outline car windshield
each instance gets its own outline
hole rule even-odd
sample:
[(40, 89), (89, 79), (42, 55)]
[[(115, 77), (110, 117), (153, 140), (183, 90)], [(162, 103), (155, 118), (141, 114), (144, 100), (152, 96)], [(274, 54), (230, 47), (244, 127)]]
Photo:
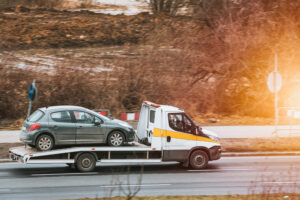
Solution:
[(111, 119), (94, 111), (90, 110), (89, 111), (91, 112), (95, 115), (99, 117), (103, 120), (111, 120)]
[(30, 122), (35, 122), (39, 120), (44, 114), (42, 111), (39, 110), (35, 111), (32, 115), (28, 116), (30, 117), (26, 120)]

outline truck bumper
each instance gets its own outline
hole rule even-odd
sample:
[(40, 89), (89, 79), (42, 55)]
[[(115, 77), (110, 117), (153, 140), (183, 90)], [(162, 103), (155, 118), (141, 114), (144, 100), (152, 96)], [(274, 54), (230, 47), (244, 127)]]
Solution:
[(221, 147), (219, 146), (213, 146), (215, 147), (211, 147), (209, 150), (209, 154), (210, 154), (209, 156), (210, 160), (217, 160), (221, 158)]

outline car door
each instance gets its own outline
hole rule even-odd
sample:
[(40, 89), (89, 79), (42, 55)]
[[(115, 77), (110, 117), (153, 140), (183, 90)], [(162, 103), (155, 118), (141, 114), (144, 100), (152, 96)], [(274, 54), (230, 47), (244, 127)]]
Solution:
[(66, 110), (62, 110), (64, 111), (55, 111), (51, 113), (50, 112), (49, 121), (49, 127), (52, 132), (55, 136), (56, 140), (55, 143), (58, 144), (75, 144), (76, 130), (76, 125), (72, 119), (71, 117), (71, 113)]
[(104, 143), (104, 138), (105, 128), (100, 125), (104, 122), (99, 118), (89, 113), (82, 111), (73, 111), (76, 122), (76, 144), (89, 144), (100, 143)]

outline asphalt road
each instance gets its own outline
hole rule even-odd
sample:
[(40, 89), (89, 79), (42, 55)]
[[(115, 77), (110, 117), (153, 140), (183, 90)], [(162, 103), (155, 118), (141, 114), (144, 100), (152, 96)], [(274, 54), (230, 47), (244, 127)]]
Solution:
[(192, 170), (183, 168), (178, 165), (173, 163), (162, 165), (150, 165), (144, 166), (144, 171), (141, 176), (141, 167), (136, 165), (130, 166), (130, 176), (127, 169), (128, 168), (117, 165), (102, 165), (97, 167), (95, 172), (85, 173), (81, 173), (70, 169), (64, 165), (40, 165), (4, 164), (0, 164), (0, 200), (22, 199), (39, 200), (90, 197), (90, 198), (101, 197), (116, 196), (125, 194), (130, 190), (134, 191), (135, 188), (140, 187), (139, 196), (150, 195), (202, 195), (225, 194), (247, 194), (258, 193), (263, 191), (280, 192), (300, 192), (300, 178), (299, 174), (300, 162), (300, 156), (279, 156), (277, 157), (227, 157), (217, 161), (211, 162), (208, 169), (204, 170)]

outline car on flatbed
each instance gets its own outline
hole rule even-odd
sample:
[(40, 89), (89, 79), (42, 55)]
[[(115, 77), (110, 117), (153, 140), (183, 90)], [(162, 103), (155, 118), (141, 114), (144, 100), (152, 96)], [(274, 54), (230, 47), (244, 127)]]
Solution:
[(22, 130), (20, 136), (20, 140), (29, 146), (34, 147), (41, 151), (48, 151), (59, 145), (70, 146), (74, 145), (97, 144), (107, 144), (110, 146), (121, 146), (126, 143), (134, 140), (135, 136), (135, 132), (132, 126), (126, 122), (119, 120), (106, 117), (94, 111), (78, 106), (52, 106), (38, 109), (27, 119), (23, 122)]
[(185, 167), (190, 167), (194, 169), (203, 169), (207, 167), (209, 161), (217, 160), (221, 158), (221, 147), (218, 136), (213, 132), (203, 129), (195, 124), (187, 114), (182, 110), (173, 106), (156, 104), (146, 101), (142, 105), (136, 135), (138, 140), (133, 143), (126, 146), (113, 147), (109, 146), (97, 146), (83, 145), (79, 147), (64, 148), (47, 151), (38, 151), (35, 149), (22, 146), (20, 147), (11, 148), (9, 151), (11, 159), (27, 164), (35, 164), (64, 163), (83, 172), (91, 171), (95, 169), (96, 163), (126, 163), (126, 166), (129, 162), (142, 164), (155, 162), (160, 163), (175, 161), (180, 163)]

